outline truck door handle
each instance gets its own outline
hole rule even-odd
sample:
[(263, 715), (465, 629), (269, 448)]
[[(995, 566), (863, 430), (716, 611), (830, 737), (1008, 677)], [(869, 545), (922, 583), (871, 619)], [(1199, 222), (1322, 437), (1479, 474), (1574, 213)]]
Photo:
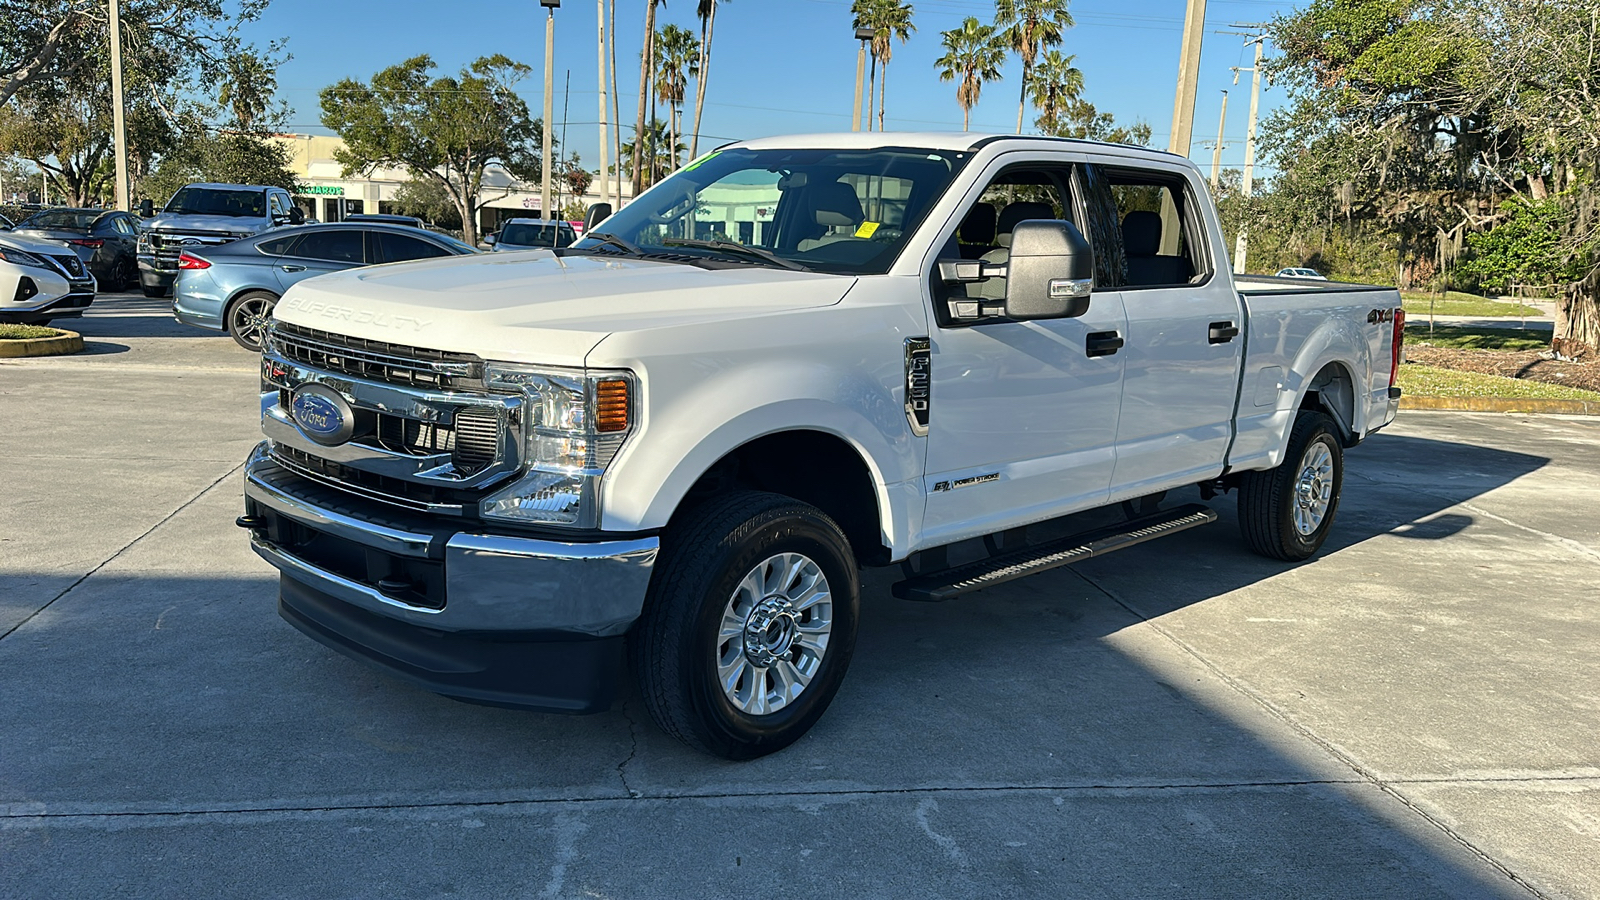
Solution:
[(1117, 331), (1087, 333), (1086, 337), (1086, 356), (1093, 358), (1115, 354), (1118, 350), (1124, 346), (1124, 340)]
[(1224, 321), (1210, 323), (1208, 339), (1210, 344), (1219, 344), (1229, 342), (1240, 333), (1240, 329), (1231, 321)]
[(305, 271), (306, 267), (302, 265), (293, 265), (287, 264), (281, 266), (281, 269), (286, 272), (298, 272)]

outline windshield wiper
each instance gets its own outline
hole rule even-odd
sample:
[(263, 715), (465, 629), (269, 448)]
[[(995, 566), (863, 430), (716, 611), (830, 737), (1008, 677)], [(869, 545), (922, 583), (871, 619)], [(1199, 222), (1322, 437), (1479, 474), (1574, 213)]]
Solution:
[(596, 233), (592, 232), (585, 235), (584, 238), (598, 240), (600, 247), (609, 244), (634, 255), (644, 256), (645, 252), (642, 248), (622, 238), (610, 233)]
[(674, 238), (668, 238), (661, 241), (663, 246), (699, 248), (746, 255), (789, 269), (799, 271), (813, 271), (807, 267), (774, 254), (766, 250), (729, 241)]

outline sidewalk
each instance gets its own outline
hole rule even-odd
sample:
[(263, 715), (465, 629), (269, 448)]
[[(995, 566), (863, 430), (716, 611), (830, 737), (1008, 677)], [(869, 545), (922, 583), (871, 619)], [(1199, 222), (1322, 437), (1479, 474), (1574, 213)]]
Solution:
[[(1436, 315), (1431, 318), (1436, 325), (1462, 327), (1536, 330), (1553, 332), (1554, 326), (1553, 316), (1530, 316), (1525, 319), (1516, 317), (1483, 317)], [(1427, 314), (1415, 314), (1407, 313), (1407, 327), (1416, 328), (1425, 327), (1431, 319)]]

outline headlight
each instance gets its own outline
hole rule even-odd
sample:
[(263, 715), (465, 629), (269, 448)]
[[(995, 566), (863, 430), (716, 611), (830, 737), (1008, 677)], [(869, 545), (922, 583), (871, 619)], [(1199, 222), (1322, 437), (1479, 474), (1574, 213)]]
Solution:
[(563, 369), (492, 363), (486, 368), (485, 379), (489, 389), (519, 393), (524, 397), (523, 418), (525, 475), (509, 487), (483, 500), (479, 509), (483, 516), (529, 523), (595, 528), (599, 523), (598, 492), (602, 475), (633, 429), (635, 417), (636, 380), (630, 372)]
[(43, 258), (32, 253), (0, 245), (0, 259), (14, 264), (49, 269), (53, 268)]

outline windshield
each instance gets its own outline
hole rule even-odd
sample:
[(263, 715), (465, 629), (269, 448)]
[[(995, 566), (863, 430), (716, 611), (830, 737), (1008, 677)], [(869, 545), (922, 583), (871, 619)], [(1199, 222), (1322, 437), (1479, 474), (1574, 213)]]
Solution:
[(165, 212), (181, 214), (194, 214), (245, 217), (260, 217), (265, 215), (265, 191), (256, 190), (207, 188), (190, 186), (180, 189), (166, 206)]
[[(759, 250), (805, 269), (842, 274), (881, 274), (887, 272), (903, 245), (948, 185), (968, 153), (919, 149), (883, 148), (868, 150), (791, 149), (771, 150), (728, 149), (693, 162), (593, 228), (597, 235), (618, 237), (647, 253), (692, 254), (762, 265), (760, 254), (686, 245), (682, 242), (728, 242)], [(588, 236), (575, 247), (606, 252), (617, 246)]]
[(559, 247), (569, 245), (575, 236), (570, 225), (542, 224), (523, 224), (513, 223), (505, 226), (500, 237), (501, 243), (520, 246), (539, 247)]
[(38, 213), (25, 220), (20, 227), (46, 229), (86, 230), (103, 211), (51, 210)]

